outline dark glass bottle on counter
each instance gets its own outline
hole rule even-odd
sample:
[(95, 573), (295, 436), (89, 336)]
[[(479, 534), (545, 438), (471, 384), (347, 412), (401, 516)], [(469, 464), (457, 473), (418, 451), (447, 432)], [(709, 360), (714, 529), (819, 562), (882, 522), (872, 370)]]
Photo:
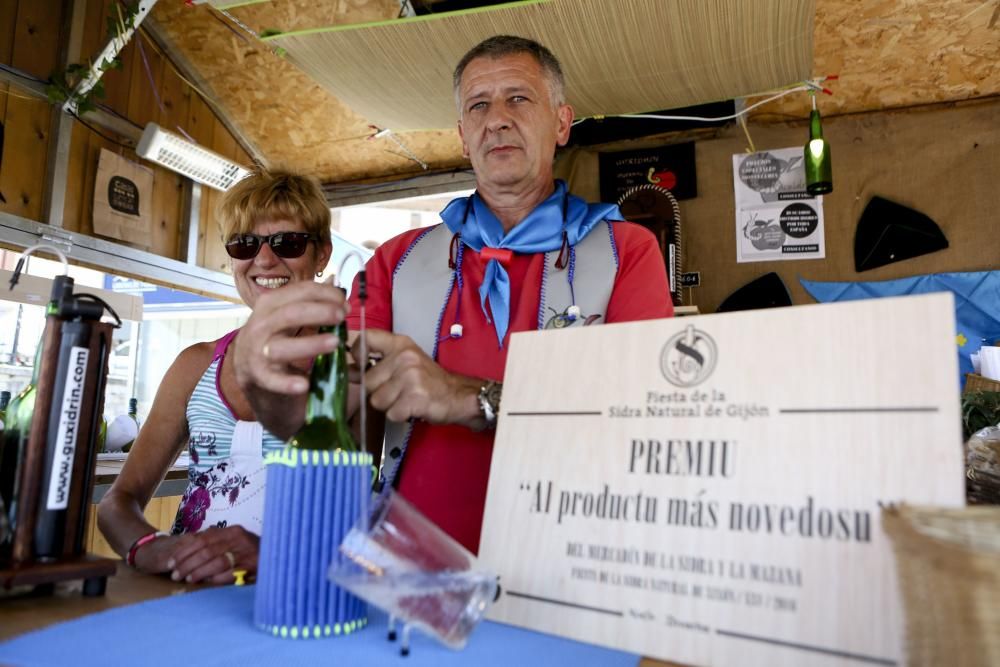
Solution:
[(42, 355), (42, 346), (39, 344), (35, 357), (31, 381), (7, 404), (4, 416), (4, 427), (0, 449), (0, 498), (7, 514), (7, 524), (11, 530), (6, 537), (10, 538), (16, 525), (16, 495), (18, 488), (18, 475), (33, 417), (36, 391)]
[(311, 371), (309, 395), (307, 401), (305, 423), (289, 442), (290, 446), (304, 449), (357, 451), (358, 447), (350, 432), (347, 420), (347, 399), (349, 384), (346, 347), (347, 331), (345, 322), (333, 327), (322, 327), (319, 333), (335, 333), (341, 342), (333, 352), (317, 356)]
[[(141, 426), (138, 419), (137, 412), (137, 399), (133, 397), (129, 399), (129, 404), (127, 416), (135, 423), (136, 437)], [(123, 452), (129, 452), (136, 438), (134, 438), (121, 447)]]
[[(0, 393), (0, 466), (2, 466), (3, 458), (3, 430), (5, 425), (6, 415), (6, 410), (11, 398), (11, 392), (5, 390)], [(2, 495), (0, 495), (0, 545), (2, 545), (7, 541), (10, 529), (7, 514), (7, 508)], [(0, 555), (0, 562), (4, 562), (4, 558)]]
[(11, 391), (4, 391), (0, 392), (0, 427), (2, 429), (5, 418), (6, 409), (10, 402), (11, 396)]

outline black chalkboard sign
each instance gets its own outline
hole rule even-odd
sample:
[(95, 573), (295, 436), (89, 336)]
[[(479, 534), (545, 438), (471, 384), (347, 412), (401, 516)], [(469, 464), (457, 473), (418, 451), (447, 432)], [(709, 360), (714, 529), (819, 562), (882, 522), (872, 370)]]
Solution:
[(697, 197), (697, 190), (694, 141), (649, 149), (604, 153), (599, 154), (600, 185), (601, 201), (614, 203), (628, 190), (638, 185), (651, 184), (666, 188), (679, 200)]

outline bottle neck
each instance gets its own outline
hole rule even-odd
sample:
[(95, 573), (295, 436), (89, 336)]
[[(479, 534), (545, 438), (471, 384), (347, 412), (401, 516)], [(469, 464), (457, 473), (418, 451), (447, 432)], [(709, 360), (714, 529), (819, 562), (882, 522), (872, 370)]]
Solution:
[(815, 109), (810, 112), (810, 140), (822, 139), (823, 137), (821, 119), (819, 112)]
[(346, 324), (342, 323), (336, 326), (321, 328), (320, 333), (334, 333), (340, 340), (338, 347), (328, 354), (319, 355), (314, 361), (310, 378), (310, 389), (306, 407), (305, 423), (290, 442), (291, 446), (308, 449), (331, 450), (338, 449), (357, 450), (347, 424), (347, 400), (349, 388), (346, 345), (347, 333)]
[(306, 424), (318, 417), (325, 417), (339, 422), (346, 410), (347, 384), (346, 369), (346, 325), (342, 324), (335, 327), (323, 327), (319, 333), (333, 333), (339, 337), (341, 342), (332, 352), (317, 356), (311, 372), (309, 397), (307, 403)]
[(45, 351), (42, 342), (39, 342), (36, 351), (33, 365), (33, 369), (30, 384), (32, 386), (37, 385), (40, 374), (40, 369), (43, 355)]

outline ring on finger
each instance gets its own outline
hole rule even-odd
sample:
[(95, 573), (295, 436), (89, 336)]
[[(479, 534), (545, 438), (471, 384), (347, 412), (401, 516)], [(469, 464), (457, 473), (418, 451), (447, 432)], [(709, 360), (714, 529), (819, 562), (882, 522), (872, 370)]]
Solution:
[(236, 557), (230, 550), (226, 550), (223, 555), (228, 562), (231, 569), (235, 567), (236, 563)]

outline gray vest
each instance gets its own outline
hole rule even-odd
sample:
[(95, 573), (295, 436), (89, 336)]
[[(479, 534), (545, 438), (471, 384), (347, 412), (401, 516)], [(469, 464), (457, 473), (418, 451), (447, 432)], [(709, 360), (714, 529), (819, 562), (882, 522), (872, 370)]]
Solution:
[[(604, 221), (597, 224), (574, 248), (575, 255), (572, 290), (568, 279), (570, 267), (556, 268), (559, 250), (547, 252), (541, 282), (537, 329), (557, 329), (603, 323), (618, 268), (618, 253), (613, 241), (611, 223)], [(437, 360), (437, 345), (442, 336), (442, 321), (446, 304), (454, 286), (455, 277), (448, 260), (453, 233), (443, 223), (429, 228), (417, 238), (401, 258), (394, 270), (392, 288), (393, 333), (408, 336), (433, 359)], [(380, 481), (386, 488), (394, 482), (401, 465), (412, 429), (412, 421), (398, 423), (386, 419), (386, 434), (383, 450)], [(569, 308), (575, 302), (581, 313), (576, 319), (569, 316)], [(466, 247), (463, 252), (475, 252)]]

